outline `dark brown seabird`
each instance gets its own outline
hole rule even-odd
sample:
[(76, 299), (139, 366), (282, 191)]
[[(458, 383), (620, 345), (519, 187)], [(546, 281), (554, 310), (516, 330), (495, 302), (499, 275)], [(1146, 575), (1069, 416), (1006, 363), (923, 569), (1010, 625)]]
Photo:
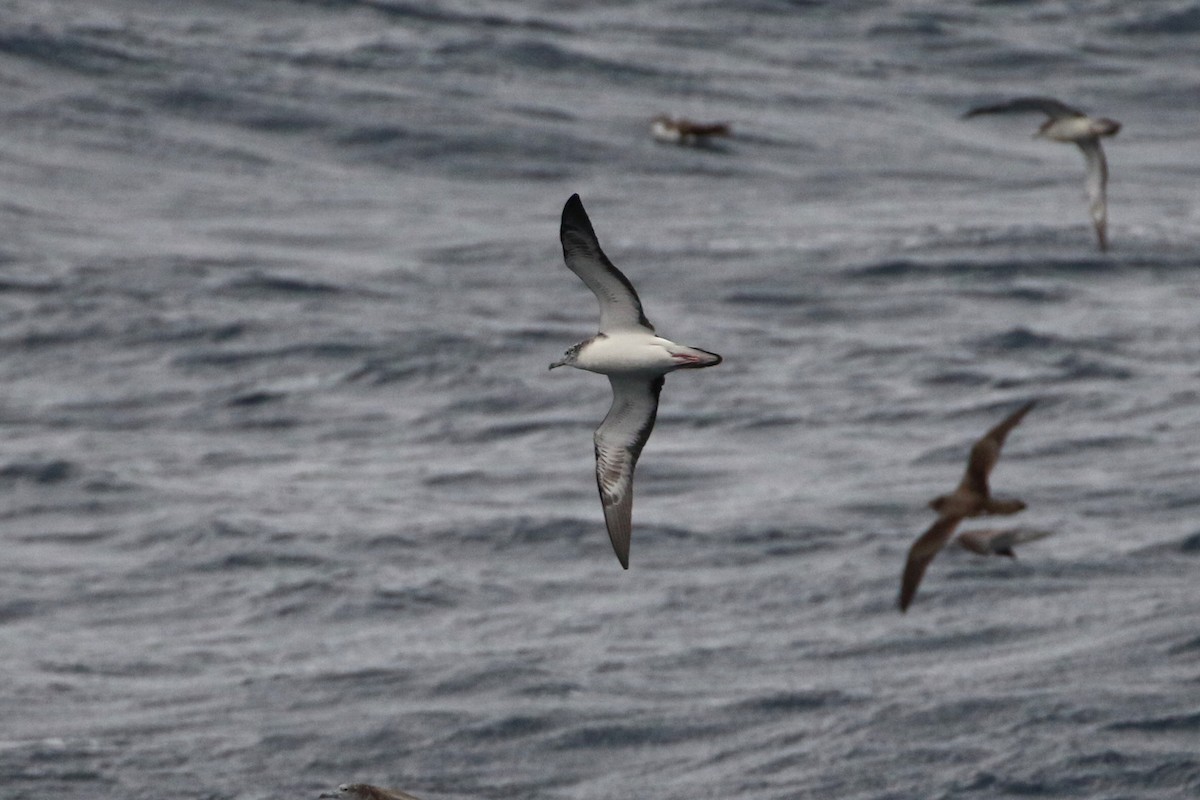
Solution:
[(1010, 498), (992, 498), (989, 486), (989, 475), (997, 462), (1006, 437), (1034, 405), (1036, 401), (1029, 401), (989, 431), (973, 445), (964, 477), (953, 493), (935, 498), (929, 505), (940, 516), (911, 546), (904, 570), (898, 604), (901, 611), (906, 611), (915, 596), (920, 582), (928, 565), (947, 543), (962, 519), (985, 515), (1014, 514), (1027, 507), (1022, 500)]
[(1107, 237), (1106, 190), (1108, 171), (1105, 155), (1099, 138), (1114, 135), (1120, 130), (1121, 124), (1108, 118), (1093, 118), (1052, 98), (1040, 97), (1020, 97), (1001, 104), (977, 107), (966, 112), (964, 119), (985, 114), (1039, 112), (1049, 116), (1034, 136), (1061, 142), (1077, 144), (1084, 156), (1087, 170), (1086, 185), (1090, 214), (1098, 239), (1099, 247), (1102, 252), (1107, 250)]
[(609, 536), (622, 567), (628, 569), (634, 468), (653, 428), (665, 374), (680, 369), (695, 369), (714, 366), (723, 361), (718, 354), (678, 344), (659, 336), (646, 317), (634, 287), (604, 254), (578, 194), (568, 199), (562, 212), (560, 237), (566, 264), (596, 296), (600, 307), (599, 333), (569, 348), (562, 359), (550, 365), (550, 369), (567, 365), (609, 376), (613, 397), (609, 412), (594, 433), (596, 478)]
[(384, 789), (373, 785), (361, 783), (341, 784), (336, 792), (325, 792), (319, 795), (319, 798), (347, 798), (351, 800), (420, 800), (414, 796), (403, 791)]

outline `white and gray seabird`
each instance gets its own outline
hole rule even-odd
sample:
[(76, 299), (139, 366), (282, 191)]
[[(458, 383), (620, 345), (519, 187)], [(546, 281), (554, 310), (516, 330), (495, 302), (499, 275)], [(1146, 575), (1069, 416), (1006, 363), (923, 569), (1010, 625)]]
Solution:
[(712, 367), (722, 362), (719, 355), (700, 349), (680, 345), (657, 335), (646, 317), (634, 287), (604, 254), (578, 194), (567, 200), (562, 213), (560, 236), (566, 265), (587, 285), (599, 300), (600, 322), (598, 334), (568, 349), (563, 358), (549, 367), (569, 366), (608, 375), (614, 396), (609, 412), (594, 433), (596, 477), (610, 539), (621, 565), (628, 569), (634, 468), (653, 428), (665, 374), (680, 369)]
[(1049, 116), (1034, 135), (1060, 142), (1076, 144), (1082, 152), (1086, 163), (1086, 189), (1089, 202), (1089, 212), (1097, 235), (1100, 251), (1107, 251), (1107, 232), (1106, 189), (1108, 174), (1106, 159), (1099, 138), (1114, 135), (1120, 130), (1121, 124), (1108, 118), (1094, 118), (1055, 99), (1043, 97), (1022, 97), (998, 104), (973, 108), (963, 116), (967, 118), (985, 114), (1039, 112)]

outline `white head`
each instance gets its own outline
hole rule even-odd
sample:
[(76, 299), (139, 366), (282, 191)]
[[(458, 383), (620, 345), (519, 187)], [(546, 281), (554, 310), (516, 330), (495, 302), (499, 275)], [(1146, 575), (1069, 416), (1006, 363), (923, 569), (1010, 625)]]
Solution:
[(553, 369), (557, 367), (566, 366), (572, 366), (576, 364), (580, 350), (587, 342), (583, 342), (573, 346), (566, 351), (563, 358), (558, 361), (554, 362), (549, 365), (549, 369)]

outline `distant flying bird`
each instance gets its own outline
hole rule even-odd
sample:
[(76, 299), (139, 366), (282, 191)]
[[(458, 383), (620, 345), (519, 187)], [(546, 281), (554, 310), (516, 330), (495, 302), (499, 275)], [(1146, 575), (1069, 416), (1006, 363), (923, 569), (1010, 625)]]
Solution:
[(390, 790), (362, 783), (344, 784), (339, 786), (337, 792), (327, 792), (320, 794), (318, 798), (349, 798), (349, 800), (420, 800), (414, 796), (400, 790)]
[(609, 412), (595, 432), (596, 477), (610, 539), (621, 565), (627, 570), (631, 535), (632, 483), (636, 463), (653, 427), (666, 372), (715, 366), (723, 360), (718, 354), (677, 344), (659, 336), (645, 316), (634, 287), (604, 254), (578, 194), (567, 200), (562, 213), (560, 236), (566, 265), (588, 286), (600, 302), (600, 333), (569, 348), (563, 358), (549, 367), (569, 366), (608, 375), (614, 396)]
[(1101, 251), (1107, 251), (1106, 183), (1109, 177), (1106, 160), (1099, 138), (1114, 135), (1122, 128), (1119, 122), (1105, 118), (1093, 118), (1054, 99), (1041, 97), (1021, 97), (999, 104), (974, 108), (965, 114), (964, 119), (985, 114), (1034, 112), (1044, 113), (1049, 117), (1034, 136), (1077, 145), (1083, 153), (1087, 167), (1086, 186), (1090, 213)]
[(1036, 403), (1031, 400), (993, 428), (973, 445), (964, 477), (953, 493), (935, 498), (929, 505), (940, 516), (911, 546), (903, 573), (899, 602), (900, 611), (905, 611), (913, 600), (920, 582), (928, 565), (947, 543), (962, 519), (984, 515), (1014, 514), (1027, 507), (1021, 500), (992, 498), (989, 486), (989, 475), (997, 462), (1006, 437)]
[(975, 554), (986, 556), (995, 555), (1016, 559), (1015, 546), (1047, 537), (1054, 533), (1050, 530), (1022, 527), (1000, 529), (981, 529), (961, 532), (954, 541), (963, 548)]
[(707, 144), (714, 137), (731, 137), (731, 126), (727, 123), (699, 123), (683, 118), (674, 118), (661, 114), (652, 121), (651, 131), (653, 138), (660, 142), (685, 145)]

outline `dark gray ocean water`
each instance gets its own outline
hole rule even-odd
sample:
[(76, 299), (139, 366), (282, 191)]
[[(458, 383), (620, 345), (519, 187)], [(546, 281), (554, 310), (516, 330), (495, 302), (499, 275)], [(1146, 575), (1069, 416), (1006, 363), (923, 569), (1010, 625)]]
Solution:
[[(354, 780), (403, 787), (428, 800), (1186, 798), (1200, 788), (1200, 2), (642, 2), (617, 5), (535, 2), (2, 0), (0, 25), (0, 799), (292, 800)], [(546, 366), (596, 327), (595, 300), (562, 263), (557, 218), (569, 194), (579, 191), (607, 252), (639, 288), (648, 316), (667, 337), (723, 354), (719, 368), (668, 377), (657, 428), (639, 464), (631, 570), (622, 572), (610, 549), (594, 484), (591, 435), (610, 403), (604, 377)], [(948, 550), (935, 561), (909, 614), (894, 608), (906, 548), (933, 519), (924, 502), (958, 482), (972, 440), (1027, 398), (1040, 402), (1010, 437), (992, 486), (1030, 504), (1014, 522), (1057, 530), (1010, 562)], [(958, 119), (969, 106), (1041, 93), (1124, 122), (1108, 150), (1111, 253), (1097, 253), (1083, 200), (1083, 161), (1075, 147), (1032, 139), (1038, 116)], [(706, 151), (654, 144), (648, 122), (660, 111), (732, 123), (736, 137)]]

